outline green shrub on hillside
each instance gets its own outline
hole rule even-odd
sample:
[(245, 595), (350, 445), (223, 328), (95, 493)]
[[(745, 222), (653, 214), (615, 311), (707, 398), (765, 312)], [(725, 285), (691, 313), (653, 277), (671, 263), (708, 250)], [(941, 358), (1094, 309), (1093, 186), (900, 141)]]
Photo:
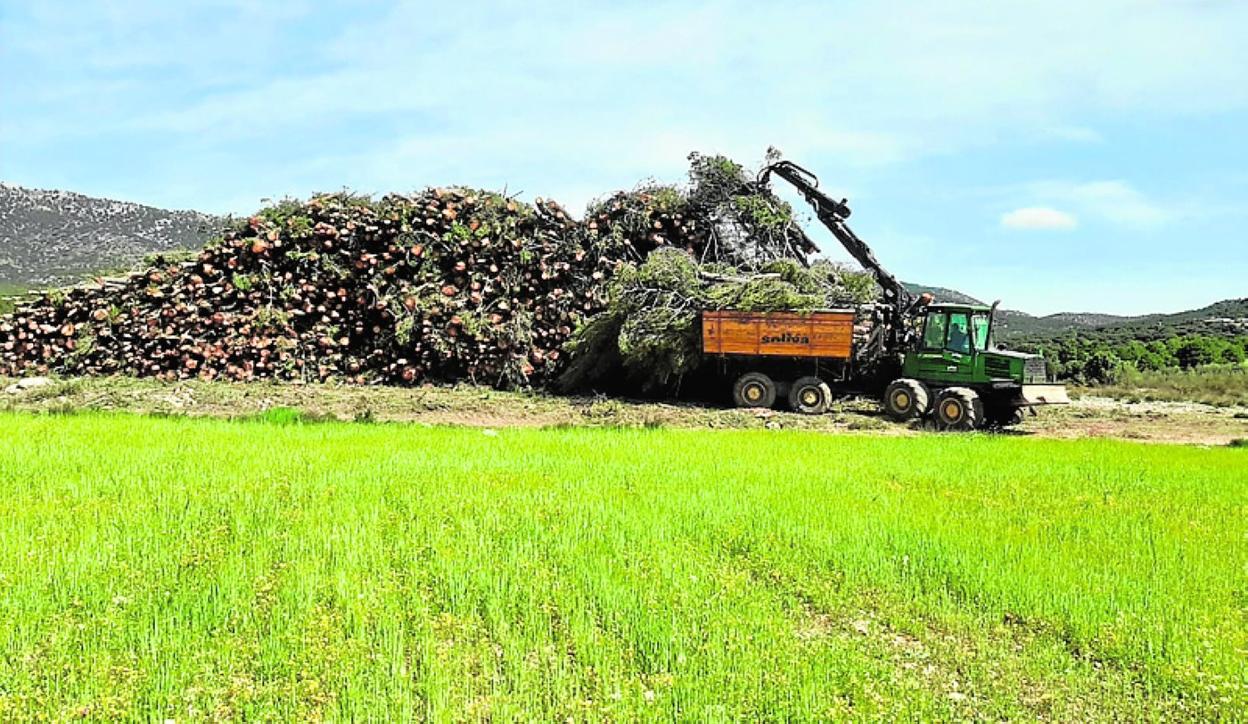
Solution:
[(1196, 402), (1220, 406), (1248, 406), (1248, 362), (1235, 365), (1210, 365), (1190, 370), (1172, 369), (1156, 371), (1142, 371), (1126, 363), (1115, 378), (1095, 388), (1096, 393), (1110, 396), (1135, 400), (1152, 401)]
[(1170, 370), (1193, 370), (1209, 365), (1238, 365), (1248, 359), (1248, 335), (1231, 338), (1200, 335), (1178, 336), (1147, 342), (1135, 339), (1113, 344), (1073, 335), (1043, 344), (1020, 343), (1022, 350), (1040, 352), (1045, 355), (1054, 374), (1060, 379), (1092, 384), (1115, 383), (1129, 369), (1144, 372), (1158, 372)]

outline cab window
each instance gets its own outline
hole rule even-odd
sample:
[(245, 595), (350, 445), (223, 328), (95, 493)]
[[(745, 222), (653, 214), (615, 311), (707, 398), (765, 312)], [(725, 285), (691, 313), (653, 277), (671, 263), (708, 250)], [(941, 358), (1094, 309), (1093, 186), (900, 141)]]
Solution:
[(989, 343), (990, 320), (988, 314), (976, 313), (972, 317), (972, 336), (975, 349), (981, 351), (987, 350)]
[(924, 332), (923, 345), (924, 349), (934, 349), (938, 350), (944, 347), (945, 336), (947, 325), (947, 315), (943, 313), (932, 313), (927, 316)]
[(949, 313), (948, 331), (946, 348), (950, 351), (969, 354), (971, 349), (971, 339), (969, 331), (968, 316), (965, 312)]

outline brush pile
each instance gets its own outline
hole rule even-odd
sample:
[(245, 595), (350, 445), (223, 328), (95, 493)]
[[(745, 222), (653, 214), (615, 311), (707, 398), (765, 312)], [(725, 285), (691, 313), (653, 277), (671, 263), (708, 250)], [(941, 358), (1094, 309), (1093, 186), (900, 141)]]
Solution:
[(791, 259), (779, 259), (748, 273), (725, 264), (698, 264), (685, 250), (661, 249), (652, 252), (644, 263), (623, 265), (609, 283), (607, 307), (578, 328), (566, 347), (573, 358), (558, 381), (565, 390), (611, 387), (623, 381), (626, 387), (651, 392), (669, 389), (701, 364), (699, 312), (708, 309), (732, 309), (746, 311), (811, 311), (816, 309), (864, 305), (877, 298), (878, 290), (872, 276), (821, 260), (807, 268)]
[[(796, 224), (788, 205), (750, 183), (742, 168), (725, 158), (693, 156), (689, 188), (649, 186), (593, 204), (583, 221), (575, 220), (553, 201), (522, 202), (498, 194), (465, 188), (429, 189), (411, 196), (389, 195), (377, 200), (345, 194), (317, 196), (306, 202), (284, 201), (235, 225), (189, 262), (158, 258), (142, 272), (48, 293), (0, 320), (0, 374), (126, 374), (167, 379), (258, 379), (406, 384), (464, 380), (501, 387), (548, 386), (567, 368), (570, 337), (605, 312), (617, 320), (620, 295), (657, 272), (643, 263), (656, 249), (678, 250), (696, 276), (704, 271), (692, 260), (750, 275), (781, 259), (801, 270), (814, 247)], [(662, 344), (643, 354), (648, 332), (662, 334), (662, 311), (629, 320), (620, 351), (661, 364)], [(698, 294), (689, 303), (724, 304), (720, 296)], [(672, 322), (683, 326), (688, 315), (682, 303)]]
[(701, 263), (720, 263), (749, 268), (784, 259), (804, 260), (818, 249), (800, 227), (790, 206), (756, 183), (741, 165), (722, 156), (704, 156), (695, 153), (690, 156), (689, 186), (685, 189), (649, 183), (631, 192), (618, 192), (590, 206), (585, 223), (591, 236), (622, 242), (632, 253), (632, 260), (641, 261), (653, 249), (671, 247), (685, 250)]

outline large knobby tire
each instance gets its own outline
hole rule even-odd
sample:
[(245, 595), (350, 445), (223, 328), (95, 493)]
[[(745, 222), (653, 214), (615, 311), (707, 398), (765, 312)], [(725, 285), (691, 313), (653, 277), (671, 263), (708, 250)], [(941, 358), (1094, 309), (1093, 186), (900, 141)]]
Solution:
[(976, 392), (968, 388), (955, 387), (942, 390), (936, 401), (934, 413), (938, 425), (944, 430), (965, 431), (974, 430), (982, 425), (985, 419), (983, 402)]
[(920, 418), (928, 412), (930, 403), (930, 392), (924, 384), (916, 380), (907, 378), (900, 378), (889, 384), (884, 393), (883, 404), (886, 414), (893, 419), (900, 422)]
[(821, 414), (826, 413), (830, 406), (832, 393), (828, 385), (815, 376), (807, 376), (798, 379), (791, 385), (788, 397), (788, 401), (791, 409), (796, 412), (806, 414)]
[(747, 372), (737, 379), (733, 387), (733, 400), (738, 407), (761, 408), (770, 408), (774, 406), (777, 394), (776, 386), (773, 380), (766, 375), (758, 372)]

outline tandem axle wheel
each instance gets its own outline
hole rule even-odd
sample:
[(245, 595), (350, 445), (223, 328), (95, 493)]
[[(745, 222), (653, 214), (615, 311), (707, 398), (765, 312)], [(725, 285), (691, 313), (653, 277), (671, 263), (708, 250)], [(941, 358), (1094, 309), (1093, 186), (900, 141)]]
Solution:
[(805, 414), (822, 414), (827, 412), (831, 404), (832, 392), (828, 385), (817, 377), (807, 376), (798, 379), (791, 385), (788, 397), (789, 406), (793, 411)]
[(733, 401), (736, 406), (750, 408), (770, 408), (774, 406), (778, 398), (785, 397), (791, 410), (804, 414), (823, 414), (830, 408), (832, 400), (832, 392), (829, 386), (819, 378), (814, 376), (803, 376), (790, 384), (778, 383), (764, 373), (752, 371), (740, 376), (733, 385)]
[(747, 372), (739, 377), (733, 385), (733, 400), (737, 407), (758, 408), (769, 408), (774, 405), (777, 397), (777, 385), (768, 375), (758, 372)]

